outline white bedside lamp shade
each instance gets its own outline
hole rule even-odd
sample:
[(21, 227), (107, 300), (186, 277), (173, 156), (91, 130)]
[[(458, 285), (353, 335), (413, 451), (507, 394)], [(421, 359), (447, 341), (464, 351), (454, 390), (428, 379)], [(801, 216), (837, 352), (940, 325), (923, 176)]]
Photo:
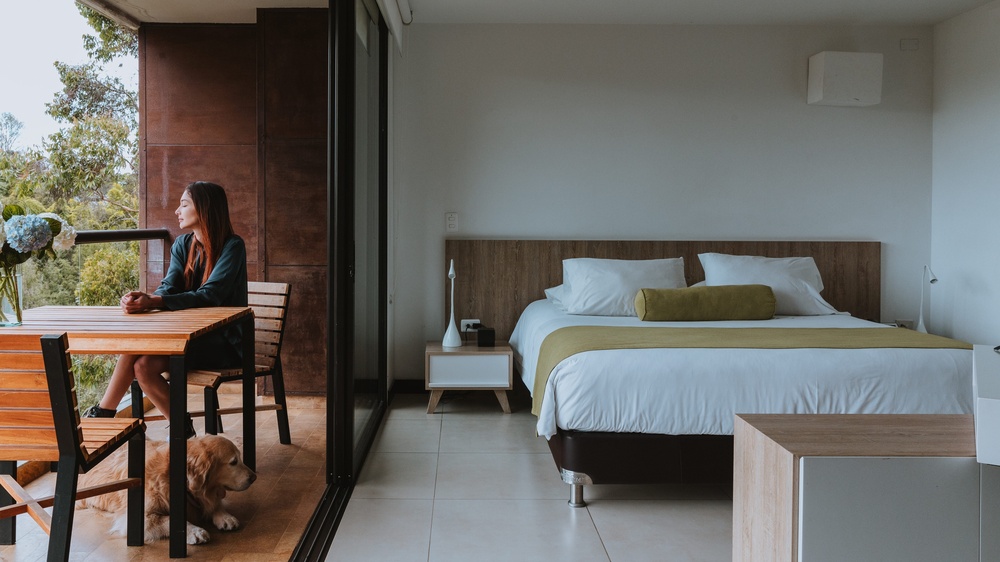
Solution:
[(920, 332), (927, 333), (924, 321), (924, 282), (926, 278), (928, 284), (933, 284), (937, 283), (938, 279), (928, 265), (924, 265), (922, 274), (920, 304), (918, 320), (916, 330)]

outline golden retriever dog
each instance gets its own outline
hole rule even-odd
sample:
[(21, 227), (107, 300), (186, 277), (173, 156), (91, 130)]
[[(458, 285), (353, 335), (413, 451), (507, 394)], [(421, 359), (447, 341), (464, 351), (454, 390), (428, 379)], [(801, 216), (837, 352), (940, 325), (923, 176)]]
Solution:
[[(210, 538), (209, 532), (201, 526), (209, 522), (219, 530), (228, 531), (239, 529), (240, 523), (237, 518), (225, 510), (223, 500), (229, 491), (244, 491), (256, 480), (256, 474), (243, 463), (237, 444), (222, 436), (208, 435), (187, 440), (187, 543), (193, 545), (208, 542)], [(145, 490), (145, 542), (149, 543), (169, 535), (169, 447), (166, 441), (146, 441)], [(92, 485), (109, 480), (124, 478), (127, 473), (127, 457), (122, 449), (118, 454), (107, 459), (86, 475), (81, 475), (80, 486)], [(113, 528), (114, 532), (123, 532), (125, 527), (126, 491), (120, 491), (85, 499), (78, 503), (78, 507), (92, 507), (105, 511), (122, 513)]]

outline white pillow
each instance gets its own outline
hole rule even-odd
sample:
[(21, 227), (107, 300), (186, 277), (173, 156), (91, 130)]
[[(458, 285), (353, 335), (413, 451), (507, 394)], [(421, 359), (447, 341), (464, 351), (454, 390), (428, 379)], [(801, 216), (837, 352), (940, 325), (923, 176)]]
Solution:
[(546, 289), (544, 291), (546, 298), (559, 308), (565, 311), (566, 308), (562, 301), (566, 291), (564, 285), (560, 284), (558, 286)]
[(824, 286), (818, 269), (812, 257), (771, 258), (755, 256), (740, 256), (712, 253), (698, 254), (705, 273), (706, 284), (710, 286), (750, 284), (762, 284), (770, 286), (775, 294), (776, 302), (775, 314), (800, 316), (836, 314), (836, 310), (819, 295)]
[(558, 297), (568, 313), (583, 315), (618, 316), (635, 316), (634, 298), (641, 288), (685, 288), (686, 283), (682, 258), (646, 260), (622, 260), (587, 258), (563, 259), (563, 294)]

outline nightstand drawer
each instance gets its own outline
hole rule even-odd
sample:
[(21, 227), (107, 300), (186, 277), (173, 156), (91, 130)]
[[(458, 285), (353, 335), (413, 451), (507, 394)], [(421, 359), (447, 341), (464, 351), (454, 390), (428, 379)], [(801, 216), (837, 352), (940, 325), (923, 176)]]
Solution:
[(431, 391), (427, 411), (428, 415), (434, 412), (445, 390), (488, 390), (494, 392), (505, 414), (511, 413), (506, 391), (513, 388), (513, 352), (508, 343), (504, 341), (490, 347), (466, 346), (446, 349), (438, 342), (428, 342), (425, 348), (425, 388)]
[(460, 352), (455, 353), (433, 354), (428, 356), (427, 375), (427, 388), (510, 388), (511, 369), (510, 356), (506, 354), (464, 354)]

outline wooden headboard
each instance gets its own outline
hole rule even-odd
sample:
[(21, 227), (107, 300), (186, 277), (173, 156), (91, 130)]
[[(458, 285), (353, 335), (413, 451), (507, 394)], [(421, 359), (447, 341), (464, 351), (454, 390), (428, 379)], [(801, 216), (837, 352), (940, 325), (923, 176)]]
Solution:
[[(562, 283), (562, 259), (584, 257), (626, 259), (684, 258), (688, 285), (705, 279), (697, 254), (707, 252), (774, 257), (811, 256), (815, 259), (825, 285), (822, 295), (830, 304), (857, 317), (876, 321), (880, 319), (880, 281), (881, 247), (880, 242), (798, 241), (594, 241), (572, 240), (476, 240), (450, 239), (445, 242), (445, 272), (449, 260), (454, 258), (456, 271), (455, 294), (456, 323), (463, 318), (479, 318), (485, 326), (495, 328), (497, 340), (507, 340), (522, 310), (533, 301), (544, 298), (543, 290)], [(447, 319), (449, 283), (443, 275)]]

